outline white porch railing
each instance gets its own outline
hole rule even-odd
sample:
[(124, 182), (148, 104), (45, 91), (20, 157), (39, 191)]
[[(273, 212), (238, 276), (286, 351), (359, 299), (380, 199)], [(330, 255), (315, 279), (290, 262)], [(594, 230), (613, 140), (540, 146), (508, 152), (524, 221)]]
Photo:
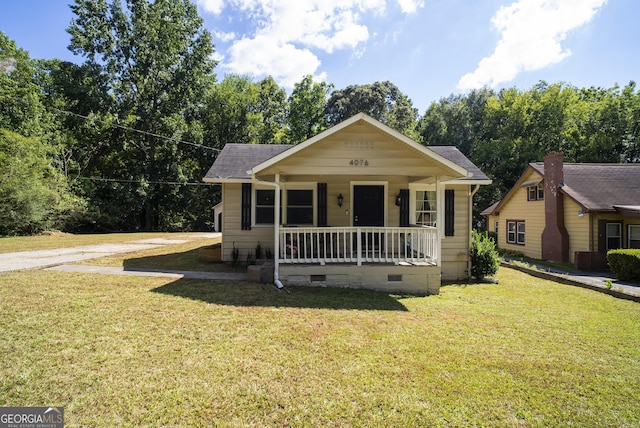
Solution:
[(327, 227), (320, 228), (309, 227), (280, 227), (280, 263), (318, 264), (333, 263), (354, 263), (358, 265), (365, 263), (399, 263), (403, 262), (437, 264), (438, 254), (437, 229), (432, 227)]

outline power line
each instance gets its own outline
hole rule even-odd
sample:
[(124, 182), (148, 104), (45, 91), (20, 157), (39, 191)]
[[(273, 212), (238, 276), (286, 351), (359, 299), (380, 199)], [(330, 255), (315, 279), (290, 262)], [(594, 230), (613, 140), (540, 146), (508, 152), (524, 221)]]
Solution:
[[(51, 106), (46, 106), (44, 107), (62, 113), (82, 118), (82, 119), (100, 122), (111, 126), (145, 135), (147, 135), (162, 139), (209, 150), (220, 152), (220, 149), (171, 137), (168, 137), (147, 131), (141, 130), (124, 125), (104, 120), (97, 117), (91, 117), (77, 113), (61, 109)], [(10, 95), (2, 94), (5, 97), (17, 101), (26, 102), (24, 99), (11, 96)]]
[[(190, 182), (164, 181), (147, 181), (144, 183), (151, 184), (165, 184), (169, 185), (190, 186), (206, 186), (217, 185), (221, 183)], [(105, 178), (95, 177), (91, 177), (79, 176), (78, 179), (88, 180), (93, 181), (110, 182), (125, 183), (132, 183), (141, 184), (142, 180), (124, 179)]]

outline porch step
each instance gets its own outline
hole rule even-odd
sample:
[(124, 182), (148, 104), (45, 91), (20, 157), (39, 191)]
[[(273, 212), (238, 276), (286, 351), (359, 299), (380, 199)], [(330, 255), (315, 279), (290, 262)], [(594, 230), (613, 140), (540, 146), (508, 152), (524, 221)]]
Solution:
[(258, 265), (251, 265), (247, 267), (247, 274), (249, 282), (263, 283), (273, 283), (274, 267), (272, 262), (268, 262)]

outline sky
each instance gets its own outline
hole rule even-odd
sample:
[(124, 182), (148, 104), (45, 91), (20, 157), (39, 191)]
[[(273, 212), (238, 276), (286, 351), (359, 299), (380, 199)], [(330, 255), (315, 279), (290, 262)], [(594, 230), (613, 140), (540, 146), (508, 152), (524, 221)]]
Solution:
[[(460, 94), (486, 86), (497, 90), (512, 87), (527, 90), (540, 81), (551, 83), (562, 82), (579, 87), (604, 87), (622, 86), (639, 79), (640, 1), (636, 0), (192, 0), (197, 5), (205, 27), (212, 33), (215, 46), (214, 58), (219, 62), (215, 70), (219, 80), (229, 73), (248, 74), (257, 81), (270, 74), (287, 92), (308, 73), (317, 80), (333, 83), (336, 90), (351, 85), (389, 80), (411, 99), (421, 115), (432, 102), (453, 94)], [(73, 17), (68, 5), (72, 0), (0, 0), (0, 28), (33, 58), (58, 58), (79, 63), (84, 60), (67, 49), (70, 39), (66, 30)]]

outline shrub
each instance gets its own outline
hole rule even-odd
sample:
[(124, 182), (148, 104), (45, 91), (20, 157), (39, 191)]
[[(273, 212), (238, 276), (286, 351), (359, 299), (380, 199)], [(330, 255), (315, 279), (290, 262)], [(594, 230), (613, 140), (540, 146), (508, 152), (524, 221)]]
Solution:
[(611, 269), (616, 275), (618, 279), (635, 281), (640, 282), (640, 249), (618, 249), (614, 250), (607, 251), (607, 260)]
[(496, 250), (495, 241), (489, 237), (486, 233), (482, 233), (472, 230), (472, 239), (470, 251), (471, 261), (471, 275), (477, 279), (481, 279), (487, 276), (493, 275), (497, 272), (499, 264), (499, 257)]

